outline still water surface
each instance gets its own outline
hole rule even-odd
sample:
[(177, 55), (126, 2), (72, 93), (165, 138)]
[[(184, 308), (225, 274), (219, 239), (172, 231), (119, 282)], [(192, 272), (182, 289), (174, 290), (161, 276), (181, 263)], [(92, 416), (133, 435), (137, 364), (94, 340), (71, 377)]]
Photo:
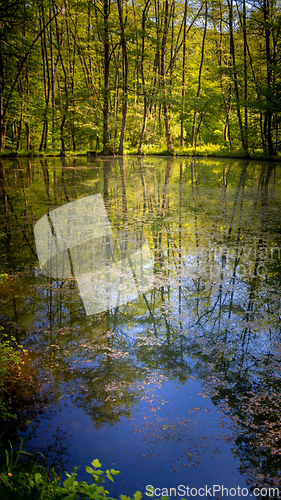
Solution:
[[(1, 233), (1, 268), (11, 276), (0, 286), (1, 322), (28, 350), (22, 370), (23, 385), (22, 394), (14, 399), (14, 404), (21, 409), (16, 434), (24, 437), (27, 449), (39, 449), (49, 460), (70, 472), (79, 464), (78, 479), (89, 479), (84, 467), (97, 457), (103, 469), (112, 467), (121, 471), (113, 484), (106, 484), (112, 495), (144, 493), (148, 484), (161, 489), (183, 485), (197, 488), (218, 484), (229, 488), (280, 485), (281, 446), (280, 337), (281, 221), (280, 217), (281, 187), (280, 167), (273, 163), (219, 159), (130, 158), (98, 159), (88, 164), (85, 158), (59, 159), (6, 160), (1, 162)], [(58, 207), (99, 194), (112, 239), (118, 241), (118, 235), (141, 235), (145, 258), (143, 268), (149, 276), (149, 280), (132, 295), (129, 286), (121, 286), (123, 299), (95, 309), (85, 303), (85, 281), (81, 284), (71, 261), (71, 274), (62, 278), (46, 273), (39, 263), (34, 233), (34, 225), (46, 215), (49, 222)], [(93, 287), (87, 298), (97, 299)]]

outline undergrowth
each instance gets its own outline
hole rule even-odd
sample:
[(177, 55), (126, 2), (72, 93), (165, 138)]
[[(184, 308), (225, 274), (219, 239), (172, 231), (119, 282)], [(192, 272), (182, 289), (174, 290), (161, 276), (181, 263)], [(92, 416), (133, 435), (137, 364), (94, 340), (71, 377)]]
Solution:
[[(104, 488), (103, 484), (107, 478), (114, 483), (113, 476), (119, 474), (119, 470), (111, 469), (104, 471), (99, 468), (102, 466), (98, 459), (93, 460), (90, 466), (86, 466), (86, 471), (90, 476), (89, 482), (83, 481), (77, 481), (77, 467), (71, 474), (66, 473), (67, 478), (61, 484), (61, 479), (54, 469), (50, 470), (36, 462), (36, 457), (22, 450), (22, 444), (18, 451), (14, 452), (12, 448), (5, 451), (5, 461), (0, 470), (0, 496), (1, 500), (74, 500), (82, 499), (106, 500), (116, 500), (111, 497), (108, 490)], [(142, 496), (141, 492), (137, 491), (132, 498), (124, 495), (120, 495), (120, 500), (140, 500)], [(165, 500), (169, 497), (161, 497)]]
[[(270, 156), (261, 149), (249, 149), (248, 154), (240, 147), (235, 147), (231, 148), (229, 145), (213, 144), (205, 144), (197, 145), (197, 147), (183, 147), (175, 146), (171, 151), (167, 151), (165, 145), (161, 144), (160, 145), (150, 144), (143, 145), (142, 151), (142, 155), (147, 156), (189, 156), (219, 157), (242, 158), (262, 160), (269, 160), (280, 161), (281, 157), (280, 153), (273, 157)], [(7, 150), (0, 153), (0, 157), (47, 157), (62, 156), (59, 150), (48, 149), (43, 152), (35, 151), (37, 150), (27, 151), (23, 150), (15, 151), (11, 151)], [(88, 150), (84, 149), (73, 151), (69, 150), (65, 152), (65, 157), (86, 156), (89, 149)], [(124, 149), (124, 156), (138, 155), (139, 153), (137, 148), (128, 147)], [(97, 151), (98, 156), (103, 154), (99, 151)]]

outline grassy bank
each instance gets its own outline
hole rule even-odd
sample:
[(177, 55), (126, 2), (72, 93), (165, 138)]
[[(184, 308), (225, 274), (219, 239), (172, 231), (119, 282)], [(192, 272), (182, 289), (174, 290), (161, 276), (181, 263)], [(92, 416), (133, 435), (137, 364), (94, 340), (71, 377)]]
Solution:
[[(274, 161), (281, 161), (281, 154), (279, 153), (275, 156), (270, 156), (261, 149), (249, 150), (248, 156), (242, 148), (233, 149), (227, 146), (223, 146), (215, 144), (207, 144), (196, 148), (188, 147), (182, 148), (178, 147), (169, 152), (163, 147), (152, 145), (145, 145), (143, 148), (142, 156), (165, 156), (210, 157), (220, 157), (261, 160)], [(18, 151), (4, 151), (0, 153), (0, 158), (13, 158), (26, 157), (30, 158), (35, 157), (68, 157), (87, 156), (87, 150), (71, 151), (66, 151), (66, 155), (61, 155), (60, 150), (48, 150), (41, 152), (33, 150), (33, 151), (20, 150)], [(139, 155), (138, 150), (132, 148), (124, 149), (124, 156)], [(102, 152), (97, 152), (97, 154), (102, 156)]]

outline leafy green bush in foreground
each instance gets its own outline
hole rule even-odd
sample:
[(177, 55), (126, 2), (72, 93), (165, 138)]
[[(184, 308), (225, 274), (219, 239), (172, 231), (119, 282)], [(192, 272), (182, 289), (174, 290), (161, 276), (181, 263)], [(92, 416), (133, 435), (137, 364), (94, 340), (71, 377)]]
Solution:
[[(21, 358), (17, 350), (23, 346), (18, 344), (13, 336), (9, 338), (7, 334), (4, 333), (2, 325), (0, 327), (0, 422), (3, 422), (10, 418), (16, 418), (16, 415), (11, 414), (7, 406), (7, 398), (8, 394), (7, 387), (7, 381), (10, 379), (13, 367), (19, 364)], [(1, 279), (1, 273), (0, 275), (0, 281)], [(25, 353), (25, 350), (21, 351)]]
[[(21, 445), (17, 453), (5, 451), (6, 456), (6, 460), (0, 471), (0, 496), (1, 500), (73, 500), (84, 499), (107, 500), (117, 500), (112, 498), (102, 484), (106, 478), (113, 482), (113, 476), (119, 474), (119, 470), (109, 469), (104, 472), (100, 469), (101, 464), (97, 458), (91, 463), (92, 467), (87, 466), (86, 470), (91, 476), (91, 483), (84, 481), (78, 482), (76, 479), (76, 467), (71, 475), (66, 473), (67, 477), (62, 486), (60, 478), (54, 470), (50, 471), (38, 463), (34, 462), (35, 456), (31, 454), (24, 452)], [(142, 496), (141, 492), (137, 491), (132, 498), (124, 495), (120, 495), (120, 500), (140, 500)], [(169, 497), (162, 497), (162, 500), (166, 500)], [(27, 460), (21, 460), (24, 456)]]

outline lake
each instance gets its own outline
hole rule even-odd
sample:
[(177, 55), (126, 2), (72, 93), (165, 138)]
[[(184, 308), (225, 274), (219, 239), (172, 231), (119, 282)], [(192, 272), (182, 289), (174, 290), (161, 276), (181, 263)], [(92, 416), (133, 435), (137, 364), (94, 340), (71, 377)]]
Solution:
[(84, 157), (66, 158), (8, 159), (1, 161), (1, 270), (10, 275), (0, 287), (1, 325), (27, 349), (19, 376), (20, 392), (12, 395), (12, 406), (20, 413), (13, 435), (15, 441), (23, 437), (26, 450), (43, 452), (49, 463), (69, 472), (78, 465), (78, 480), (90, 480), (84, 468), (98, 457), (104, 470), (112, 467), (120, 471), (114, 482), (105, 484), (113, 496), (141, 491), (143, 496), (153, 488), (158, 497), (165, 489), (176, 488), (177, 496), (209, 497), (207, 489), (216, 485), (213, 498), (222, 498), (222, 486), (236, 499), (239, 486), (244, 496), (256, 488), (280, 486), (281, 404), (280, 290), (281, 272), (281, 167), (275, 163), (230, 159), (149, 157), (97, 158), (89, 162)]

